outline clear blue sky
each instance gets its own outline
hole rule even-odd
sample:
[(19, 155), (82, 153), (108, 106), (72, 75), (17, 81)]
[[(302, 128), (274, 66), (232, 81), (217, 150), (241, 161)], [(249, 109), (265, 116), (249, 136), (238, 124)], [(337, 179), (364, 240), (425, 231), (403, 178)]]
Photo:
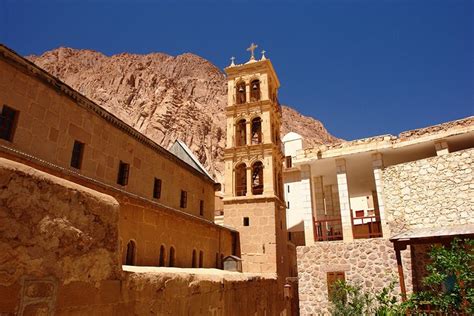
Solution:
[(474, 115), (474, 1), (442, 0), (331, 0), (215, 1), (75, 0), (0, 0), (0, 41), (23, 55), (36, 54), (61, 46), (92, 49), (109, 55), (124, 52), (138, 53), (163, 52), (173, 55), (190, 52), (200, 55), (222, 68), (229, 64), (229, 57), (235, 56), (240, 63), (248, 58), (245, 48), (253, 41), (268, 52), (281, 80), (280, 100), (305, 114), (321, 120), (333, 135), (347, 139), (352, 139), (388, 133), (396, 134), (402, 131)]

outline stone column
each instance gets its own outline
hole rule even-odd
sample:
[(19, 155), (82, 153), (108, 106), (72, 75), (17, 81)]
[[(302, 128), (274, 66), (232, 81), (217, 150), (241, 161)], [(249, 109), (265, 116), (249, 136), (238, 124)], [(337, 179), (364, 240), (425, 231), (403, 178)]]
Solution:
[(303, 214), (305, 243), (307, 247), (308, 246), (314, 244), (314, 227), (312, 205), (311, 178), (311, 173), (310, 166), (306, 165), (301, 166), (301, 186), (300, 184), (301, 192), (301, 205)]
[(326, 213), (329, 216), (333, 217), (336, 215), (334, 211), (333, 203), (333, 199), (332, 186), (330, 185), (325, 185), (324, 188), (324, 197)]
[(383, 157), (381, 153), (376, 153), (372, 155), (372, 163), (376, 190), (376, 194), (373, 198), (378, 200), (376, 202), (374, 199), (374, 206), (378, 204), (378, 208), (380, 216), (382, 231), (384, 238), (389, 238), (390, 234), (389, 227), (387, 221), (384, 204), (383, 185), (382, 175), (383, 163)]
[(247, 166), (246, 173), (247, 180), (246, 181), (246, 185), (247, 189), (246, 196), (252, 196), (252, 168), (251, 166)]
[(437, 155), (438, 156), (449, 154), (449, 149), (448, 144), (446, 140), (435, 141), (435, 147)]
[(345, 159), (336, 159), (337, 185), (338, 185), (339, 199), (341, 218), (344, 242), (352, 242), (353, 240), (352, 223), (351, 214), (349, 193), (347, 181), (346, 166)]
[(325, 214), (324, 199), (323, 184), (323, 180), (322, 176), (316, 176), (318, 177), (313, 177), (313, 186), (314, 198), (315, 214), (316, 220), (321, 220), (323, 219)]
[(336, 184), (331, 186), (332, 192), (332, 198), (334, 214), (336, 216), (340, 216), (340, 212), (339, 197), (337, 185)]
[(248, 121), (247, 119), (246, 124), (246, 145), (251, 145), (251, 121)]
[(250, 92), (251, 86), (250, 88), (250, 83), (246, 82), (246, 103), (249, 103), (250, 101)]

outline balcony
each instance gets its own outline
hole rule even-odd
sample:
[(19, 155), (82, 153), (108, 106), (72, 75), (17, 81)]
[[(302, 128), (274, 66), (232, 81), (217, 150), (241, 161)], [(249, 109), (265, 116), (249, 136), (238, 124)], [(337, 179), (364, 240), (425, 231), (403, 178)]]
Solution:
[(383, 237), (382, 232), (380, 216), (378, 210), (371, 210), (367, 212), (367, 216), (365, 216), (364, 211), (356, 211), (355, 217), (351, 211), (352, 226), (353, 236), (354, 239), (362, 239)]
[(314, 220), (314, 233), (315, 241), (328, 241), (343, 240), (342, 229), (342, 223), (340, 217), (328, 217), (326, 216), (322, 219)]

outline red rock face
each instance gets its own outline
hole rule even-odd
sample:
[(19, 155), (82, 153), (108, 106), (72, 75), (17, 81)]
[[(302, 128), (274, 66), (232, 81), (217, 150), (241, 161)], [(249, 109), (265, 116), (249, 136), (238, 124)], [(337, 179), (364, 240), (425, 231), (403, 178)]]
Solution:
[[(227, 87), (225, 75), (215, 66), (201, 57), (188, 53), (174, 57), (160, 53), (141, 55), (123, 53), (109, 57), (95, 51), (66, 48), (60, 48), (47, 52), (40, 56), (27, 56), (28, 59), (71, 86), (162, 146), (168, 148), (178, 137), (187, 144), (203, 164), (218, 181), (222, 181), (223, 173), (223, 150), (225, 146), (225, 117), (224, 110), (227, 100)], [(312, 118), (303, 116), (291, 108), (283, 106), (283, 115), (282, 136), (291, 130), (304, 136), (306, 146), (325, 143), (332, 143), (339, 140), (330, 134), (320, 122)]]

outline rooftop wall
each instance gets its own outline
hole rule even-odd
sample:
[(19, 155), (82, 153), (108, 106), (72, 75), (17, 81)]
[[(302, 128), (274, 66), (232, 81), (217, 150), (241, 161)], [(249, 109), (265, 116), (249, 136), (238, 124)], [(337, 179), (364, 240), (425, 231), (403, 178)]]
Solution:
[[(214, 216), (214, 185), (213, 181), (133, 129), (100, 107), (65, 85), (53, 77), (46, 74), (28, 62), (17, 56), (15, 60), (3, 56), (0, 50), (0, 108), (6, 105), (19, 112), (12, 142), (0, 139), (0, 145), (7, 146), (65, 168), (71, 169), (83, 175), (149, 199), (153, 199), (154, 178), (162, 179), (161, 196), (157, 201), (167, 206), (200, 216), (200, 200), (204, 201), (204, 211), (202, 217), (212, 221)], [(69, 167), (75, 140), (85, 143), (81, 170)], [(125, 187), (117, 184), (118, 171), (120, 160), (130, 165), (128, 183)], [(181, 190), (187, 191), (187, 205), (184, 209), (180, 207)]]
[(474, 149), (468, 149), (448, 154), (392, 166), (385, 168), (382, 173), (385, 208), (392, 235), (411, 228), (433, 227), (469, 223), (474, 223), (474, 181), (473, 177), (474, 159)]
[[(122, 271), (119, 259), (119, 204), (114, 198), (30, 167), (23, 164), (0, 158), (0, 315), (142, 315), (146, 314), (161, 315), (279, 315), (286, 306), (282, 296), (282, 287), (274, 277), (251, 275), (210, 269), (149, 268), (139, 267), (128, 268), (127, 272)], [(187, 231), (187, 226), (182, 226), (183, 231)]]

